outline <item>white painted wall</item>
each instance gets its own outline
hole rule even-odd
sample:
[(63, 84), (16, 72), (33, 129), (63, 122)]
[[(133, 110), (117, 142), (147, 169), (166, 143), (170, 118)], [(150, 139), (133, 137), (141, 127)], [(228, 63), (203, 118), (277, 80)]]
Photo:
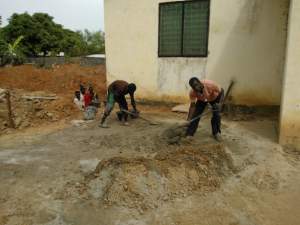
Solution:
[(150, 99), (168, 99), (179, 101), (186, 99), (188, 90), (188, 79), (195, 75), (215, 80), (226, 88), (231, 78), (235, 78), (237, 82), (234, 92), (234, 101), (239, 104), (254, 105), (280, 105), (281, 91), (286, 34), (286, 19), (288, 12), (288, 0), (211, 0), (211, 11), (209, 45), (209, 58), (158, 58), (158, 2), (167, 2), (163, 0), (105, 0), (105, 24), (106, 40), (107, 74), (109, 82), (116, 79), (122, 79), (132, 82), (136, 82), (138, 86), (138, 96)]
[(159, 58), (158, 63), (158, 67), (159, 69), (157, 82), (159, 93), (165, 96), (186, 96), (190, 88), (188, 82), (190, 78), (196, 76), (200, 78), (205, 78), (206, 74), (206, 70), (207, 58), (183, 58), (173, 57), (171, 58)]
[(300, 0), (292, 0), (291, 2), (289, 22), (289, 27), (287, 47), (287, 52), (285, 68), (285, 76), (283, 86), (283, 93), (281, 109), (281, 113), (280, 140), (281, 144), (292, 144), (300, 148), (300, 85), (300, 62), (299, 64), (300, 56), (300, 51), (299, 47), (300, 39)]
[(105, 0), (105, 18), (106, 48), (106, 62), (108, 83), (116, 79), (122, 79), (131, 82), (135, 82), (139, 88), (137, 92), (140, 97), (148, 97), (150, 98), (158, 95), (157, 90), (158, 63), (157, 54), (157, 45), (158, 13), (158, 1), (140, 0)]
[(209, 50), (210, 52), (207, 69), (209, 78), (217, 81), (222, 85), (227, 87), (229, 79), (234, 78), (237, 82), (234, 91), (234, 101), (239, 104), (256, 105), (280, 105), (281, 91), (286, 43), (286, 35), (289, 0), (211, 0), (211, 7), (210, 40)]

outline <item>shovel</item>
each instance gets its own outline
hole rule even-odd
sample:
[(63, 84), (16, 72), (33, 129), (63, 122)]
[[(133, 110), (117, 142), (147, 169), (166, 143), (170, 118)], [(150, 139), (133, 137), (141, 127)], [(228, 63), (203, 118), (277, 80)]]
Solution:
[(121, 111), (127, 114), (143, 120), (149, 123), (149, 125), (159, 125), (159, 123), (154, 122), (139, 115), (140, 114), (133, 113), (127, 110), (123, 109), (121, 109)]

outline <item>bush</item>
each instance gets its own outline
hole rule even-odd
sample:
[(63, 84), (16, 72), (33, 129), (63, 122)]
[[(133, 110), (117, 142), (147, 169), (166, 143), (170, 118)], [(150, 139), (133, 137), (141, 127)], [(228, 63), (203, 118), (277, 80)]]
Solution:
[(23, 36), (19, 36), (11, 45), (10, 43), (6, 43), (2, 38), (0, 41), (0, 66), (4, 66), (8, 64), (15, 65), (20, 65), (24, 63), (25, 59), (25, 57), (21, 50), (20, 51), (19, 45), (23, 38)]

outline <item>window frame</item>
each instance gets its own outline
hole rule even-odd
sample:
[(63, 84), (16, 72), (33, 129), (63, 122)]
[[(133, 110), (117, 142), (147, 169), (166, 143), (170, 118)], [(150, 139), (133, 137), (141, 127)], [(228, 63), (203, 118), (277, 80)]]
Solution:
[[(163, 58), (178, 57), (176, 58), (183, 57), (188, 58), (186, 57), (195, 58), (207, 58), (208, 56), (209, 50), (208, 52), (209, 40), (210, 18), (210, 8), (211, 0), (189, 0), (185, 1), (181, 1), (165, 2), (159, 3), (159, 8), (158, 35), (158, 57)], [(198, 2), (201, 1), (208, 1), (209, 6), (207, 18), (207, 36), (206, 51), (204, 54), (194, 55), (196, 54), (189, 55), (191, 54), (183, 54), (184, 44), (184, 13), (185, 9), (184, 5), (187, 3), (192, 2)], [(181, 53), (178, 55), (173, 55), (161, 54), (160, 47), (161, 23), (161, 8), (165, 5), (169, 5), (176, 4), (180, 3), (181, 3), (183, 7), (182, 12), (182, 25), (181, 44)]]

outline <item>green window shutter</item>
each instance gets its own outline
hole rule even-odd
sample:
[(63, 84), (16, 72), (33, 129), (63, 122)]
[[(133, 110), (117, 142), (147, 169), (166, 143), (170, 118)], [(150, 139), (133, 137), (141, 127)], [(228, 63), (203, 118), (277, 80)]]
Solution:
[(182, 37), (183, 7), (183, 3), (179, 2), (180, 3), (162, 4), (160, 6), (159, 41), (159, 56), (177, 56), (182, 54)]
[(183, 43), (183, 56), (207, 56), (208, 37), (209, 11), (209, 0), (203, 0), (201, 1), (197, 1), (185, 2), (184, 7), (184, 22)]

